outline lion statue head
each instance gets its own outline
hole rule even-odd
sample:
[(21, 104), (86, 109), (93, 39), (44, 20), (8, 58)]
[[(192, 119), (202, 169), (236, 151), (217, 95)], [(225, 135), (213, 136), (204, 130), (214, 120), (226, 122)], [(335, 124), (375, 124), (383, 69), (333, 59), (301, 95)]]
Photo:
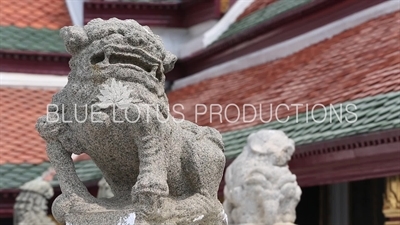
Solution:
[[(83, 27), (75, 26), (70, 26), (62, 28), (60, 33), (67, 50), (72, 56), (70, 63), (71, 73), (70, 71), (68, 83), (63, 92), (67, 92), (69, 99), (73, 100), (75, 104), (90, 104), (90, 102), (82, 102), (79, 100), (88, 99), (96, 99), (99, 87), (104, 84), (110, 82), (110, 78), (131, 84), (137, 93), (144, 93), (145, 97), (136, 96), (149, 103), (159, 102), (167, 111), (168, 105), (168, 101), (164, 90), (165, 78), (165, 74), (173, 69), (177, 58), (171, 53), (164, 48), (161, 38), (155, 34), (146, 26), (142, 26), (133, 20), (121, 20), (113, 18), (108, 20), (96, 19), (93, 20)], [(157, 98), (149, 98), (149, 92)], [(57, 102), (57, 95), (52, 101)]]
[(280, 166), (285, 166), (291, 158), (295, 150), (295, 145), (293, 140), (287, 137), (283, 131), (277, 130), (261, 130), (248, 136), (247, 140), (247, 144), (243, 150), (251, 154), (255, 154), (265, 158), (273, 165)]

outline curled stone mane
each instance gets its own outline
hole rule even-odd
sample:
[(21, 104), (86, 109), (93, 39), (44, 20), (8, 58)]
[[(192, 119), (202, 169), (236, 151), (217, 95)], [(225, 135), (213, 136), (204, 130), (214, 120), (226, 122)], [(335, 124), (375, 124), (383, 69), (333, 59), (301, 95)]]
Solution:
[(133, 20), (121, 20), (114, 18), (110, 19), (111, 20), (94, 19), (82, 28), (77, 26), (70, 26), (62, 28), (60, 32), (67, 50), (72, 56), (77, 54), (91, 43), (113, 33), (118, 33), (127, 37), (129, 42), (134, 46), (142, 46), (146, 50), (156, 55), (162, 62), (163, 69), (162, 72), (166, 73), (172, 70), (176, 61), (176, 57), (171, 53), (164, 49), (161, 38), (155, 34), (146, 26), (142, 26)]
[[(150, 92), (158, 97), (158, 102), (165, 117), (169, 113), (168, 100), (164, 91), (165, 79), (165, 73), (172, 70), (176, 61), (176, 57), (164, 48), (161, 38), (155, 34), (146, 26), (142, 26), (133, 20), (121, 20), (114, 18), (108, 20), (96, 19), (93, 20), (83, 27), (71, 26), (62, 28), (60, 33), (67, 50), (72, 56), (70, 63), (71, 71), (69, 75), (69, 81), (65, 91), (75, 95), (83, 94), (89, 94), (85, 91), (91, 86), (90, 82), (82, 82), (83, 79), (93, 76), (86, 67), (82, 66), (82, 61), (85, 60), (84, 55), (97, 50), (98, 46), (91, 45), (98, 42), (100, 47), (107, 44), (107, 38), (110, 38), (114, 33), (123, 36), (123, 43), (117, 43), (115, 48), (119, 48), (118, 44), (131, 46), (138, 50), (136, 53), (145, 60), (152, 61), (158, 65), (154, 75), (156, 79), (147, 79), (151, 76), (146, 73), (124, 74), (120, 75), (114, 71), (108, 74), (104, 74), (103, 77), (109, 77), (113, 76), (117, 79), (128, 81), (142, 85)], [(96, 57), (95, 53), (91, 60)], [(53, 100), (58, 101), (56, 96)], [(94, 91), (90, 94), (95, 95)], [(143, 87), (134, 87), (140, 89)], [(88, 96), (82, 96), (83, 99)]]

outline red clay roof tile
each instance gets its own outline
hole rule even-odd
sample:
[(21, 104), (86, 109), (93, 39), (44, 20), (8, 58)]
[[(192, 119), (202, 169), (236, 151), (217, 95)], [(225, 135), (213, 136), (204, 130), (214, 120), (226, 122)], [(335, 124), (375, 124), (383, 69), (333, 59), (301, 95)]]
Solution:
[(10, 88), (0, 87), (0, 143), (0, 164), (9, 163), (17, 164), (22, 163), (40, 163), (47, 160), (47, 157), (45, 151), (45, 143), (39, 136), (35, 129), (36, 120), (40, 116), (45, 114), (46, 110), (46, 106), (51, 100), (52, 95), (55, 93), (55, 90), (44, 90), (17, 88)]
[[(56, 90), (40, 89), (15, 88), (7, 87), (0, 87), (0, 164), (10, 163), (15, 164), (25, 163), (38, 164), (48, 160), (45, 148), (45, 142), (39, 135), (35, 129), (36, 119), (46, 113), (46, 108)], [(87, 160), (91, 158), (84, 153), (76, 157), (75, 161)]]
[[(245, 104), (251, 104), (262, 109), (263, 120), (269, 120), (269, 103), (275, 107), (279, 104), (307, 104), (312, 105), (320, 103), (325, 105), (337, 103), (394, 91), (400, 91), (400, 49), (398, 43), (400, 32), (396, 24), (400, 17), (400, 12), (390, 14), (379, 17), (305, 49), (288, 57), (254, 67), (245, 70), (206, 80), (172, 92), (168, 95), (170, 104), (182, 104), (184, 108), (181, 112), (185, 115), (185, 118), (203, 125), (213, 126), (222, 132), (230, 131), (253, 126), (263, 122), (259, 119), (247, 124), (241, 117), (237, 123), (229, 123), (225, 117), (220, 124), (218, 116), (214, 115), (212, 122), (210, 122), (210, 104), (221, 104), (224, 110), (231, 103), (241, 107)], [(195, 104), (203, 104), (207, 106), (208, 112), (204, 115), (197, 114), (196, 121)], [(278, 113), (281, 118), (295, 114), (295, 107), (291, 107), (289, 111)], [(254, 114), (252, 108), (246, 108), (245, 113), (251, 118)], [(228, 119), (236, 116), (230, 110)], [(299, 107), (299, 112), (305, 112), (305, 107)], [(257, 116), (260, 116), (260, 109), (257, 109)], [(177, 117), (182, 118), (177, 113)]]
[(54, 29), (58, 29), (72, 24), (67, 7), (65, 1), (59, 0), (54, 1), (50, 0), (19, 1), (3, 0), (0, 3), (0, 26), (32, 27), (38, 29), (43, 28)]

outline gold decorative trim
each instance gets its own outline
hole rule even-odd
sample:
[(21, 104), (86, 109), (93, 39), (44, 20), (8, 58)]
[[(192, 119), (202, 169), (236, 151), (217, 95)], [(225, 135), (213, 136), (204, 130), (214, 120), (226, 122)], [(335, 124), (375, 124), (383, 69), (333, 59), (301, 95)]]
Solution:
[(220, 0), (220, 12), (222, 13), (226, 13), (228, 10), (230, 6), (230, 0)]
[(388, 221), (384, 223), (386, 224), (384, 225), (400, 225), (400, 221)]
[(393, 176), (395, 177), (390, 177), (386, 178), (386, 191), (384, 195), (384, 198), (383, 213), (385, 216), (389, 221), (385, 222), (385, 225), (400, 225), (400, 220), (392, 221), (389, 220), (394, 219), (400, 219), (400, 176)]

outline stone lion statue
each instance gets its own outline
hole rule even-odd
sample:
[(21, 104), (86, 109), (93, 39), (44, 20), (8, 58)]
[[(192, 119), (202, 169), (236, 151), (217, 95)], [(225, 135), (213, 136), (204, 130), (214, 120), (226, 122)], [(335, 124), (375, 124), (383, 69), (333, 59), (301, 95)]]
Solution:
[[(46, 140), (48, 156), (57, 173), (62, 193), (53, 203), (52, 210), (55, 218), (61, 223), (82, 224), (72, 214), (121, 210), (135, 211), (136, 224), (224, 224), (223, 208), (217, 198), (218, 186), (222, 178), (225, 161), (222, 138), (219, 132), (209, 127), (201, 127), (186, 120), (178, 121), (170, 116), (168, 101), (164, 91), (165, 73), (173, 69), (176, 57), (164, 49), (161, 39), (147, 27), (139, 25), (135, 20), (119, 20), (114, 18), (109, 20), (95, 19), (83, 27), (72, 26), (63, 28), (60, 33), (71, 56), (70, 65), (71, 71), (68, 77), (68, 83), (61, 91), (54, 95), (47, 114), (39, 118), (36, 127), (41, 137)], [(76, 174), (71, 157), (72, 153), (78, 154), (87, 153), (101, 170), (114, 196), (108, 199), (98, 199), (91, 196)]]
[(229, 224), (260, 224), (264, 225), (293, 224), (296, 218), (296, 214), (295, 209), (300, 199), (301, 191), (296, 181), (296, 176), (291, 173), (288, 167), (288, 163), (295, 149), (293, 140), (289, 139), (282, 131), (274, 130), (261, 130), (252, 134), (248, 137), (246, 146), (243, 148), (243, 152), (237, 157), (227, 169), (225, 175), (226, 185), (224, 189), (224, 207), (228, 217)]

